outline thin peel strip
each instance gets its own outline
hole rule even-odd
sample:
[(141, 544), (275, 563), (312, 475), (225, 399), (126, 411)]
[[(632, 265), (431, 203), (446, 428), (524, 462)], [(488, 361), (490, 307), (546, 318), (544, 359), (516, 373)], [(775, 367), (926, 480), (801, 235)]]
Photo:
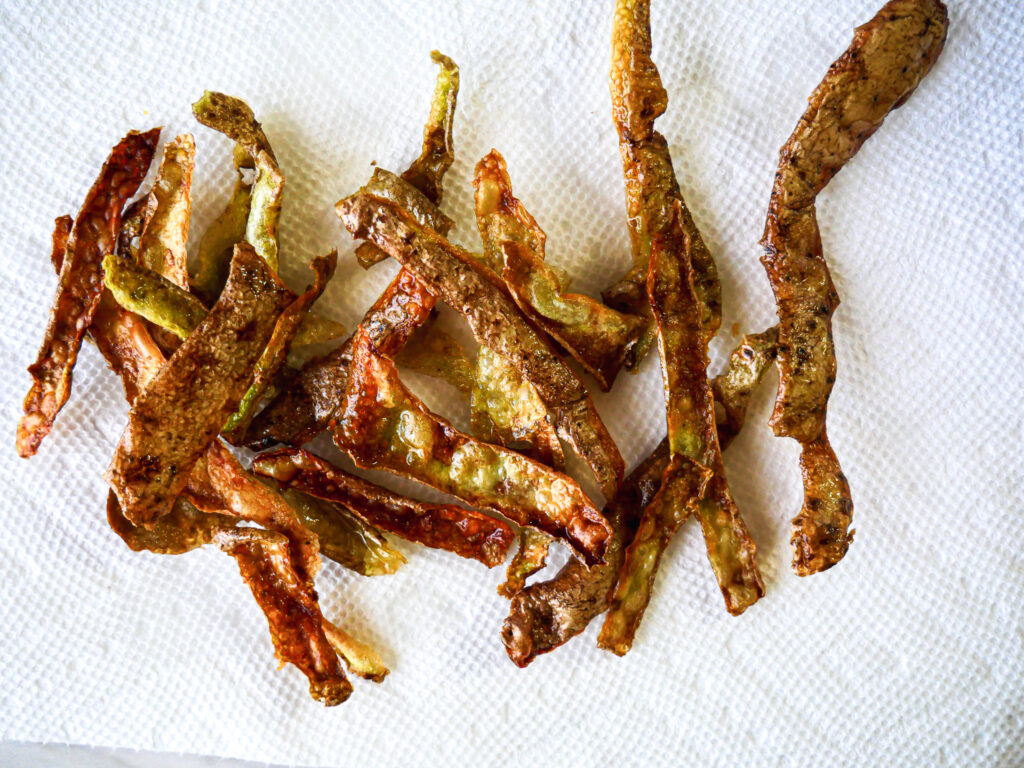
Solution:
[(565, 540), (590, 563), (600, 562), (609, 530), (607, 523), (574, 480), (526, 457), (503, 448), (480, 442), (454, 429), (448, 422), (433, 414), (403, 386), (392, 363), (375, 352), (365, 330), (357, 334), (344, 408), (334, 426), (335, 440), (361, 467), (383, 469), (417, 480), (456, 497), (469, 504), (503, 514), (518, 523), (532, 525)]
[(250, 587), (254, 597), (266, 616), (275, 648), (275, 654), (281, 663), (292, 663), (308, 677), (311, 696), (328, 706), (340, 704), (351, 694), (352, 688), (340, 666), (338, 656), (325, 634), (323, 617), (318, 604), (315, 589), (294, 571), (287, 538), (278, 533), (249, 528), (217, 532), (214, 538), (219, 547), (236, 559), (243, 579)]
[(195, 159), (195, 143), (191, 134), (181, 134), (165, 145), (160, 166), (148, 199), (144, 226), (139, 237), (138, 258), (141, 264), (168, 279), (180, 287), (187, 289), (189, 284), (186, 248), (191, 217), (191, 190)]
[(793, 521), (793, 569), (802, 576), (831, 568), (845, 555), (850, 543), (853, 506), (847, 483), (826, 435), (826, 409), (837, 370), (830, 318), (840, 302), (823, 255), (814, 198), (882, 123), (889, 112), (906, 102), (942, 51), (948, 27), (946, 8), (939, 0), (891, 0), (867, 23), (858, 28), (848, 49), (829, 69), (780, 154), (762, 244), (765, 251), (761, 259), (775, 295), (779, 319), (779, 389), (770, 423), (776, 435), (793, 437), (802, 445), (801, 464), (805, 494), (803, 510)]
[(253, 366), (263, 352), (280, 314), (293, 296), (248, 244), (237, 244), (231, 274), (222, 295), (206, 319), (153, 378), (132, 405), (128, 423), (105, 476), (117, 495), (125, 516), (135, 524), (149, 523), (168, 511), (188, 480), (189, 471), (235, 409), (250, 383)]
[(82, 341), (99, 305), (103, 292), (101, 260), (114, 248), (120, 227), (122, 208), (138, 188), (150, 165), (159, 135), (159, 128), (143, 133), (132, 131), (114, 147), (87, 196), (71, 230), (62, 264), (56, 294), (44, 338), (35, 362), (28, 369), (33, 382), (24, 402), (24, 414), (17, 428), (17, 451), (24, 459), (35, 454), (41, 442), (50, 431), (57, 415), (69, 397), (72, 384), (72, 373)]
[[(633, 265), (620, 281), (603, 292), (604, 301), (612, 307), (650, 319), (650, 311), (645, 289), (651, 239), (671, 223), (673, 204), (678, 201), (683, 204), (683, 225), (690, 234), (696, 288), (702, 304), (702, 323), (712, 337), (721, 322), (721, 289), (715, 264), (698, 233), (679, 190), (666, 141), (654, 128), (654, 121), (666, 110), (668, 97), (651, 56), (650, 0), (617, 0), (613, 24), (610, 81), (613, 120), (618, 134), (625, 181), (627, 215), (632, 247)], [(655, 341), (656, 328), (650, 322), (626, 366), (634, 369)]]
[(300, 449), (286, 448), (259, 455), (252, 464), (255, 472), (272, 478), (283, 485), (323, 500), (343, 505), (367, 523), (411, 541), (435, 548), (441, 548), (467, 558), (475, 559), (490, 567), (503, 562), (513, 535), (510, 527), (501, 520), (451, 504), (435, 504), (407, 498), (348, 473), (320, 458)]

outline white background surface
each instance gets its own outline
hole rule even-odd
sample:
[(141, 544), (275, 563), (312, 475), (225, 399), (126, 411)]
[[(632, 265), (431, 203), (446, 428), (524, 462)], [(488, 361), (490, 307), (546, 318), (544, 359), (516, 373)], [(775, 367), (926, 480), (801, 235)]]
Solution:
[[(293, 668), (276, 671), (265, 623), (230, 559), (211, 549), (173, 558), (131, 553), (105, 526), (103, 469), (125, 421), (121, 390), (92, 347), (79, 358), (72, 397), (37, 457), (24, 463), (13, 454), (13, 432), (55, 284), (47, 258), (53, 217), (76, 212), (110, 146), (131, 127), (194, 131), (198, 145), (193, 242), (222, 206), (231, 183), (228, 141), (191, 121), (189, 106), (207, 87), (244, 97), (262, 120), (289, 180), (280, 234), (285, 274), (299, 286), (309, 257), (338, 246), (343, 260), (320, 308), (352, 327), (396, 269), (389, 263), (363, 273), (330, 206), (369, 177), (371, 160), (398, 172), (415, 156), (435, 72), (427, 54), (439, 47), (463, 68), (455, 147), (444, 208), (459, 222), (453, 239), (472, 246), (472, 165), (493, 146), (504, 152), (517, 193), (549, 234), (549, 261), (572, 271), (577, 288), (594, 293), (629, 263), (621, 177), (607, 86), (611, 2), (410, 2), (313, 5), (135, 2), (129, 11), (100, 3), (81, 10), (0, 1), (0, 292), (8, 323), (0, 342), (4, 498), (0, 547), (0, 737), (9, 740), (90, 744), (317, 765), (549, 764), (852, 765), (1020, 765), (1024, 760), (1024, 605), (1021, 340), (1024, 146), (1024, 7), (1017, 2), (952, 0), (950, 41), (935, 70), (819, 198), (822, 237), (843, 303), (834, 320), (840, 369), (828, 429), (854, 489), (857, 537), (847, 559), (829, 573), (801, 580), (789, 572), (788, 521), (801, 505), (796, 444), (772, 438), (766, 426), (773, 382), (756, 399), (747, 430), (726, 457), (730, 480), (759, 548), (769, 595), (738, 620), (725, 614), (696, 526), (685, 527), (670, 548), (634, 652), (620, 660), (594, 648), (598, 623), (562, 649), (519, 671), (506, 659), (498, 634), (507, 604), (493, 591), (501, 573), (434, 551), (405, 547), (410, 563), (395, 576), (370, 580), (327, 566), (319, 584), (324, 612), (379, 647), (393, 671), (382, 687), (359, 682), (349, 702), (329, 710), (307, 699), (305, 679)], [(734, 342), (728, 329), (761, 330), (775, 312), (757, 249), (777, 155), (814, 87), (879, 1), (654, 2), (654, 53), (671, 101), (658, 127), (669, 140), (685, 196), (719, 264), (725, 291), (725, 323), (713, 349), (716, 367)], [(631, 467), (654, 446), (665, 428), (656, 362), (596, 400)], [(5, 746), (0, 764), (76, 764), (108, 754)], [(464, 408), (445, 387), (410, 375), (406, 381), (436, 409), (465, 424)], [(142, 764), (175, 765), (164, 756)]]

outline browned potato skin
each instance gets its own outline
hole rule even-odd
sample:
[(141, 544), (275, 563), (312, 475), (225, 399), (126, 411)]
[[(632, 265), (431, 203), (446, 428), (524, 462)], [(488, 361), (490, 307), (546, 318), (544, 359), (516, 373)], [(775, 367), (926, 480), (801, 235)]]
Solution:
[(127, 425), (105, 476), (116, 494), (126, 517), (136, 525), (149, 523), (167, 512), (186, 485), (191, 469), (234, 410), (249, 385), (253, 366), (264, 350), (280, 314), (294, 296), (247, 243), (239, 243), (236, 249), (227, 286), (208, 316), (134, 400)]
[(251, 528), (239, 528), (218, 532), (213, 539), (222, 549), (236, 559), (243, 579), (250, 587), (254, 597), (267, 618), (277, 657), (282, 664), (293, 663), (308, 677), (311, 696), (328, 706), (340, 704), (349, 697), (353, 689), (341, 668), (338, 657), (324, 632), (324, 620), (317, 602), (316, 592), (297, 573), (293, 565), (288, 539), (279, 533)]
[(430, 547), (444, 549), (467, 558), (475, 559), (490, 567), (500, 564), (505, 559), (513, 534), (507, 523), (476, 511), (449, 504), (433, 504), (405, 497), (348, 473), (323, 459), (301, 449), (284, 448), (257, 456), (252, 467), (256, 473), (273, 478), (285, 486), (324, 500), (340, 504), (371, 525), (404, 538)]
[(624, 465), (620, 454), (582, 382), (524, 317), (506, 292), (503, 283), (487, 267), (428, 228), (422, 226), (396, 205), (388, 201), (360, 193), (339, 201), (335, 207), (344, 224), (355, 237), (371, 241), (416, 274), (420, 281), (468, 320), (475, 337), (506, 359), (533, 385), (553, 416), (560, 435), (570, 442), (591, 468), (607, 498), (613, 496), (622, 478)]
[[(267, 406), (255, 417), (246, 434), (246, 445), (257, 450), (278, 443), (299, 446), (313, 439), (324, 430), (342, 403), (348, 379), (348, 368), (351, 362), (352, 337), (331, 352), (308, 362)], [(364, 316), (361, 326), (367, 329), (375, 347), (385, 356), (394, 356), (404, 347), (411, 336), (429, 317), (437, 299), (410, 271), (402, 269), (389, 286)]]
[(24, 403), (24, 415), (18, 424), (17, 449), (20, 457), (27, 458), (36, 453), (41, 442), (50, 431), (57, 415), (70, 395), (73, 370), (82, 341), (95, 314), (104, 291), (101, 262), (105, 255), (113, 250), (120, 228), (123, 206), (134, 194), (149, 168), (161, 130), (157, 128), (143, 133), (132, 131), (114, 148), (89, 192), (70, 232), (61, 266), (58, 286), (44, 338), (36, 360), (29, 368), (33, 383)]
[(493, 444), (483, 443), (455, 429), (448, 421), (430, 412), (402, 383), (393, 362), (375, 352), (365, 329), (357, 333), (344, 407), (332, 423), (335, 442), (362, 468), (381, 469), (415, 480), (452, 495), (473, 506), (501, 514), (521, 525), (531, 525), (565, 541), (590, 564), (602, 562), (602, 555), (611, 532), (609, 524), (574, 479), (521, 454)]
[[(501, 635), (510, 659), (522, 668), (539, 655), (553, 650), (584, 630), (591, 620), (605, 610), (615, 586), (625, 547), (630, 543), (643, 510), (652, 500), (659, 489), (670, 459), (667, 437), (626, 479), (620, 491), (603, 512), (614, 528), (605, 553), (605, 565), (588, 569), (575, 559), (569, 561), (553, 579), (525, 587), (513, 600)], [(772, 328), (759, 334), (744, 336), (740, 345), (731, 355), (728, 369), (711, 381), (717, 404), (722, 402), (723, 408), (716, 408), (719, 443), (723, 452), (743, 427), (750, 397), (775, 356), (776, 329)]]
[(781, 150), (762, 243), (765, 250), (762, 260), (775, 294), (779, 318), (779, 391), (770, 423), (776, 434), (801, 441), (805, 498), (803, 510), (793, 521), (794, 570), (802, 576), (828, 569), (844, 556), (851, 540), (852, 502), (847, 484), (826, 436), (826, 407), (837, 371), (830, 317), (840, 302), (824, 258), (816, 217), (815, 197), (881, 124), (888, 113), (904, 103), (931, 68), (943, 48), (948, 25), (945, 6), (937, 0), (892, 0), (870, 21), (856, 30), (851, 46), (831, 67), (812, 97), (793, 134)]
[[(702, 322), (711, 337), (718, 330), (721, 316), (721, 289), (716, 266), (695, 225), (679, 189), (665, 137), (654, 130), (654, 121), (667, 109), (668, 97), (651, 56), (650, 0), (618, 0), (613, 23), (610, 83), (613, 107), (612, 114), (619, 138), (626, 193), (627, 217), (632, 245), (633, 266), (620, 281), (603, 292), (604, 301), (613, 308), (651, 318), (645, 287), (652, 238), (670, 226), (675, 202), (681, 203), (683, 226), (691, 240), (695, 287), (702, 304)], [(626, 366), (634, 367), (654, 343), (655, 329), (651, 323)]]

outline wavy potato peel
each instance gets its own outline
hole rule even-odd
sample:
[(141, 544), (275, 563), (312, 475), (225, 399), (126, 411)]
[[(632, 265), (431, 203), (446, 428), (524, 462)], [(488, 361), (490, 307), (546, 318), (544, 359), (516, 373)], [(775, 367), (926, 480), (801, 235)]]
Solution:
[(443, 549), (467, 558), (476, 559), (491, 568), (503, 561), (512, 539), (512, 531), (506, 523), (476, 511), (449, 504), (434, 504), (407, 498), (348, 473), (324, 460), (301, 449), (286, 448), (262, 454), (252, 464), (255, 472), (274, 479), (285, 486), (326, 501), (342, 505), (367, 523), (411, 541), (430, 547)]
[(454, 429), (449, 423), (431, 412), (400, 383), (394, 364), (374, 351), (367, 332), (362, 330), (357, 335), (344, 407), (334, 426), (335, 442), (352, 456), (359, 466), (390, 471), (420, 481), (475, 506), (503, 514), (521, 525), (532, 525), (564, 540), (589, 563), (600, 562), (609, 532), (607, 523), (574, 480), (520, 454), (476, 440)]
[[(690, 235), (695, 287), (701, 302), (703, 326), (712, 337), (721, 323), (721, 288), (715, 263), (703, 242), (679, 190), (666, 140), (654, 128), (654, 121), (667, 109), (668, 97), (651, 56), (650, 0), (617, 0), (613, 24), (610, 81), (613, 119), (618, 135), (625, 182), (627, 215), (632, 248), (633, 266), (620, 281), (603, 292), (605, 302), (615, 308), (648, 318), (650, 313), (645, 287), (649, 265), (652, 238), (671, 225), (676, 202), (682, 205), (682, 225)], [(655, 340), (656, 327), (650, 322), (628, 363), (632, 366), (638, 364)]]
[(136, 525), (149, 523), (169, 511), (174, 501), (184, 488), (192, 467), (225, 424), (251, 383), (253, 367), (265, 349), (280, 315), (294, 296), (247, 243), (237, 245), (227, 286), (211, 312), (133, 402), (128, 423), (105, 476), (117, 496), (126, 517)]
[(251, 528), (240, 528), (216, 533), (214, 542), (237, 561), (243, 580), (248, 584), (267, 619), (278, 660), (282, 663), (292, 663), (307, 676), (311, 696), (329, 706), (340, 704), (352, 693), (352, 686), (342, 671), (337, 654), (325, 633), (323, 617), (313, 587), (297, 573), (293, 565), (288, 539), (279, 533)]
[(475, 380), (474, 367), (462, 345), (452, 336), (440, 328), (433, 322), (429, 322), (419, 328), (410, 341), (396, 356), (395, 360), (399, 366), (442, 380), (465, 395), (470, 395), (474, 388)]
[(564, 348), (590, 373), (597, 379), (602, 389), (608, 391), (619, 369), (637, 342), (645, 324), (640, 318), (620, 313), (585, 295), (567, 292), (560, 275), (544, 262), (546, 236), (519, 200), (514, 197), (504, 158), (494, 149), (477, 164), (474, 182), (477, 221), (485, 247), (485, 261), (501, 276), (513, 299), (526, 315)]
[(674, 533), (690, 515), (696, 515), (701, 524), (709, 558), (730, 614), (738, 615), (764, 595), (764, 587), (757, 564), (756, 549), (729, 491), (718, 436), (714, 397), (706, 374), (709, 333), (701, 323), (702, 301), (696, 290), (691, 256), (692, 242), (682, 222), (682, 204), (676, 200), (673, 225), (653, 239), (648, 276), (649, 301), (656, 320), (667, 408), (667, 435), (671, 455), (661, 488), (641, 517), (637, 532), (626, 552), (618, 583), (598, 643), (620, 655), (628, 651), (649, 599), (660, 560)]
[(103, 293), (102, 258), (115, 247), (125, 203), (134, 195), (149, 168), (159, 136), (159, 128), (142, 133), (132, 131), (115, 146), (89, 192), (68, 236), (56, 293), (45, 335), (36, 360), (28, 369), (34, 383), (24, 401), (24, 414), (17, 429), (17, 449), (20, 457), (27, 458), (36, 453), (41, 442), (50, 431), (57, 415), (70, 395), (73, 369), (84, 336), (96, 312)]
[[(446, 228), (441, 234), (445, 235), (454, 223), (440, 212), (439, 208), (443, 195), (443, 177), (454, 161), (454, 148), (452, 133), (460, 80), (458, 66), (448, 57), (436, 50), (431, 52), (431, 59), (440, 66), (436, 81), (429, 114), (424, 129), (421, 154), (400, 177), (400, 181), (423, 195), (426, 205), (397, 197), (389, 197), (389, 193), (410, 197), (400, 184), (391, 184), (389, 188), (374, 193), (404, 205), (414, 203), (409, 209), (414, 216), (424, 216), (424, 223), (441, 231), (438, 226)], [(387, 258), (387, 254), (371, 243), (362, 243), (356, 250), (357, 259), (363, 267), (367, 268)]]
[(373, 242), (411, 271), (432, 291), (467, 319), (475, 337), (516, 367), (517, 371), (534, 386), (551, 414), (560, 436), (569, 441), (592, 469), (604, 493), (610, 498), (621, 481), (624, 462), (582, 382), (529, 323), (505, 292), (503, 286), (486, 266), (430, 229), (422, 226), (391, 202), (358, 193), (339, 202), (336, 211), (353, 236)]
[(158, 273), (182, 288), (189, 288), (186, 248), (191, 217), (191, 190), (195, 159), (195, 142), (191, 134), (181, 134), (165, 145), (162, 160), (147, 201), (144, 225), (140, 234), (137, 258), (143, 266)]
[(193, 106), (193, 114), (200, 123), (225, 135), (248, 153), (257, 174), (250, 191), (249, 209), (244, 237), (275, 272), (279, 269), (277, 234), (277, 224), (280, 212), (285, 180), (266, 135), (249, 105), (240, 99), (222, 93), (207, 91)]
[[(669, 448), (667, 437), (627, 478), (621, 490), (605, 509), (605, 515), (612, 524), (613, 534), (605, 554), (605, 564), (588, 569), (576, 559), (570, 560), (553, 579), (528, 586), (514, 597), (501, 634), (510, 659), (521, 667), (529, 664), (537, 655), (551, 651), (583, 631), (592, 619), (606, 610), (617, 581), (625, 547), (633, 540), (640, 517), (660, 488), (669, 462)], [(724, 451), (744, 426), (749, 399), (775, 357), (776, 332), (772, 328), (759, 334), (745, 336), (730, 358), (728, 368), (711, 382), (717, 405), (721, 403), (724, 407), (715, 411), (720, 445)]]
[(776, 435), (793, 437), (802, 444), (801, 464), (805, 491), (803, 511), (792, 521), (793, 569), (801, 576), (829, 569), (845, 555), (851, 540), (852, 503), (847, 482), (826, 436), (826, 408), (837, 370), (830, 318), (840, 302), (824, 258), (816, 216), (815, 197), (881, 124), (889, 112), (906, 102), (942, 51), (949, 25), (945, 6), (937, 0), (891, 0), (867, 23), (857, 29), (850, 47), (832, 66), (811, 97), (807, 108), (781, 152), (762, 242), (765, 252), (761, 259), (775, 295), (779, 319), (779, 390), (770, 423)]

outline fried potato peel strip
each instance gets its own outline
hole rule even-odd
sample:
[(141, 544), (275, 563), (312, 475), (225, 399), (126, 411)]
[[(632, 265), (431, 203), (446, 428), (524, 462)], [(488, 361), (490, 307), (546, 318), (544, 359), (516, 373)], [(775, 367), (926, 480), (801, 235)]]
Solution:
[[(459, 87), (459, 69), (452, 59), (434, 50), (430, 56), (440, 67), (437, 77), (428, 118), (424, 128), (421, 154), (399, 178), (421, 193), (431, 205), (418, 204), (409, 199), (401, 186), (386, 178), (380, 179), (387, 186), (375, 191), (373, 178), (367, 191), (401, 204), (419, 219), (420, 215), (442, 218), (422, 222), (446, 235), (453, 223), (438, 210), (443, 196), (443, 177), (454, 161), (454, 149), (452, 131)], [(371, 243), (362, 243), (356, 250), (357, 260), (366, 269), (386, 258), (387, 254)], [(442, 232), (435, 224), (446, 228)], [(389, 193), (399, 195), (390, 198)]]
[[(355, 572), (365, 576), (387, 575), (396, 572), (406, 561), (405, 557), (390, 545), (380, 531), (340, 504), (327, 502), (291, 488), (282, 490), (282, 496), (297, 513), (302, 524), (316, 535), (319, 541), (321, 554)], [(258, 460), (254, 465), (254, 471), (258, 471)]]
[(70, 234), (74, 221), (69, 215), (63, 215), (55, 219), (54, 228), (51, 238), (51, 263), (58, 276), (59, 276), (64, 259)]
[[(126, 258), (108, 254), (103, 263), (105, 284), (119, 305), (184, 340), (205, 319), (209, 311), (199, 298), (156, 272)], [(342, 325), (305, 311), (301, 318), (291, 343), (298, 346), (318, 343), (336, 338), (344, 332)]]
[(250, 192), (250, 201), (245, 238), (276, 273), (278, 269), (277, 225), (284, 188), (284, 177), (268, 140), (249, 105), (240, 99), (222, 93), (207, 91), (193, 106), (193, 114), (200, 123), (229, 137), (248, 153), (256, 170), (256, 176)]
[(357, 640), (339, 627), (324, 618), (323, 625), (324, 633), (333, 649), (344, 661), (350, 673), (364, 679), (380, 684), (386, 678), (390, 671), (385, 665), (379, 654), (372, 646)]
[(560, 436), (569, 441), (592, 469), (604, 493), (611, 498), (622, 479), (623, 461), (582, 382), (528, 322), (487, 267), (431, 230), (417, 223), (397, 206), (388, 201), (358, 193), (339, 202), (335, 210), (354, 237), (372, 241), (411, 271), (433, 292), (466, 318), (477, 340), (514, 365), (519, 373), (534, 386), (552, 415)]
[(140, 234), (138, 258), (142, 265), (160, 274), (182, 288), (188, 288), (187, 253), (186, 248), (191, 216), (191, 189), (195, 158), (195, 143), (191, 134), (181, 134), (164, 146), (162, 161), (148, 199), (144, 226)]
[(106, 287), (121, 306), (184, 340), (207, 316), (208, 310), (198, 298), (158, 273), (127, 258), (109, 253), (103, 260), (104, 282)]
[(502, 639), (510, 659), (520, 667), (525, 667), (538, 655), (551, 651), (583, 631), (592, 619), (605, 610), (616, 581), (625, 546), (629, 543), (641, 512), (649, 503), (660, 486), (669, 456), (667, 440), (663, 440), (656, 450), (628, 476), (619, 491), (605, 509), (605, 515), (612, 525), (613, 533), (605, 553), (605, 564), (588, 568), (578, 559), (571, 559), (552, 579), (527, 586), (512, 596), (509, 614), (502, 627)]
[(324, 631), (324, 622), (313, 586), (295, 572), (287, 539), (279, 533), (249, 528), (241, 528), (216, 533), (214, 540), (221, 549), (234, 557), (237, 562), (243, 579), (250, 587), (254, 597), (267, 618), (277, 657), (281, 663), (292, 663), (308, 677), (311, 696), (329, 706), (340, 704), (351, 694), (352, 687), (341, 668), (338, 657)]
[(82, 341), (100, 302), (103, 290), (101, 262), (105, 254), (113, 250), (120, 227), (122, 209), (138, 188), (150, 165), (159, 135), (159, 128), (142, 133), (132, 131), (114, 148), (89, 192), (71, 230), (62, 264), (57, 290), (44, 338), (36, 360), (28, 369), (34, 382), (24, 402), (24, 414), (17, 429), (17, 451), (24, 459), (35, 454), (41, 442), (51, 429), (56, 416), (70, 395), (73, 369)]
[(333, 274), (337, 263), (337, 251), (332, 251), (328, 256), (315, 258), (311, 264), (315, 279), (313, 284), (286, 306), (279, 316), (266, 346), (255, 365), (252, 381), (235, 411), (226, 422), (222, 431), (229, 442), (240, 444), (251, 421), (256, 408), (279, 369), (284, 365), (289, 350), (303, 322), (309, 315), (310, 307), (322, 293)]
[(238, 519), (227, 515), (200, 511), (182, 496), (177, 499), (171, 512), (156, 521), (151, 527), (135, 526), (125, 518), (115, 495), (110, 490), (107, 501), (107, 518), (111, 528), (118, 534), (129, 548), (136, 552), (148, 551), (160, 554), (181, 554), (211, 543), (218, 532), (235, 528)]
[(285, 448), (259, 455), (253, 462), (254, 471), (276, 480), (285, 486), (315, 497), (342, 505), (364, 521), (383, 530), (429, 547), (444, 549), (467, 558), (475, 559), (491, 567), (503, 562), (513, 536), (511, 528), (504, 522), (475, 511), (450, 504), (433, 504), (407, 498), (350, 474), (322, 459), (300, 449)]
[[(304, 365), (296, 378), (255, 417), (246, 437), (248, 447), (261, 449), (277, 443), (299, 446), (321, 433), (342, 403), (348, 380), (348, 369), (352, 356), (352, 338), (333, 351), (310, 361)], [(403, 269), (364, 316), (361, 326), (369, 332), (374, 347), (384, 355), (394, 357), (405, 346), (411, 336), (429, 318), (437, 298), (407, 270)]]
[[(613, 526), (613, 534), (605, 555), (606, 564), (587, 569), (578, 560), (572, 559), (550, 580), (528, 586), (513, 599), (502, 635), (509, 656), (518, 666), (525, 666), (538, 655), (553, 650), (584, 630), (590, 621), (606, 609), (617, 580), (624, 549), (632, 541), (639, 518), (660, 487), (669, 461), (667, 437), (645, 461), (630, 474), (619, 493), (606, 508), (605, 514)], [(731, 356), (727, 370), (710, 382), (716, 398), (716, 417), (720, 444), (723, 451), (739, 433), (744, 425), (749, 399), (775, 357), (776, 329), (772, 328), (759, 334), (745, 336)]]
[(528, 578), (545, 567), (550, 544), (554, 540), (550, 535), (531, 526), (524, 526), (520, 528), (518, 549), (507, 567), (505, 581), (497, 587), (498, 593), (504, 597), (511, 599), (523, 589)]
[(621, 655), (628, 651), (650, 598), (659, 562), (673, 535), (690, 515), (696, 515), (702, 526), (708, 555), (730, 614), (739, 615), (765, 593), (757, 564), (756, 549), (729, 491), (718, 438), (713, 394), (706, 376), (708, 335), (701, 322), (701, 300), (695, 288), (691, 254), (692, 242), (682, 222), (682, 204), (676, 200), (673, 224), (652, 240), (648, 285), (649, 301), (658, 326), (659, 347), (667, 405), (667, 433), (671, 457), (660, 489), (641, 517), (637, 533), (627, 549), (617, 585), (599, 639), (599, 646)]
[(294, 296), (246, 243), (237, 244), (228, 283), (210, 314), (158, 373), (132, 404), (129, 421), (105, 476), (117, 496), (126, 517), (136, 525), (149, 523), (168, 512), (187, 482), (191, 468), (231, 415), (251, 382), (253, 367), (265, 348), (279, 316)]
[(485, 249), (485, 260), (503, 279), (512, 297), (524, 313), (562, 346), (590, 373), (597, 379), (602, 389), (608, 391), (619, 369), (637, 341), (646, 324), (640, 318), (620, 313), (587, 296), (568, 292), (559, 274), (544, 262), (546, 236), (519, 200), (514, 197), (504, 158), (494, 149), (477, 164), (474, 181), (476, 214)]
[(845, 555), (851, 540), (852, 502), (847, 484), (826, 436), (826, 408), (837, 370), (830, 319), (840, 301), (824, 258), (816, 216), (815, 197), (882, 123), (887, 114), (907, 100), (941, 53), (949, 26), (945, 6), (937, 0), (892, 0), (870, 21), (857, 29), (850, 47), (832, 66), (813, 94), (793, 134), (781, 150), (762, 243), (765, 251), (761, 259), (775, 295), (779, 319), (779, 390), (770, 423), (776, 435), (793, 437), (803, 445), (801, 461), (805, 493), (803, 509), (793, 522), (794, 569), (801, 577), (830, 568)]
[(532, 525), (568, 542), (588, 563), (600, 562), (609, 532), (607, 523), (574, 480), (533, 460), (499, 446), (483, 443), (455, 430), (447, 421), (433, 414), (403, 386), (392, 363), (375, 352), (365, 330), (357, 334), (344, 407), (334, 426), (335, 440), (361, 467), (383, 469), (414, 479), (451, 494), (471, 505), (503, 514), (521, 525)]
[(210, 225), (200, 240), (195, 272), (191, 279), (192, 289), (209, 305), (215, 302), (226, 281), (235, 244), (245, 239), (246, 226), (250, 211), (251, 187), (245, 180), (244, 171), (251, 168), (253, 162), (244, 149), (236, 145), (233, 155), (237, 177), (231, 196), (221, 214)]
[[(622, 311), (650, 317), (645, 287), (652, 238), (671, 225), (674, 203), (682, 202), (683, 226), (690, 235), (695, 287), (702, 303), (702, 325), (712, 337), (721, 323), (721, 289), (714, 261), (697, 231), (678, 187), (667, 143), (663, 136), (654, 130), (654, 121), (666, 110), (668, 97), (651, 56), (650, 0), (617, 0), (613, 25), (610, 81), (613, 119), (618, 135), (625, 182), (627, 213), (634, 265), (620, 281), (603, 292), (605, 303)], [(640, 361), (654, 342), (656, 329), (650, 323), (627, 364), (632, 366)]]

